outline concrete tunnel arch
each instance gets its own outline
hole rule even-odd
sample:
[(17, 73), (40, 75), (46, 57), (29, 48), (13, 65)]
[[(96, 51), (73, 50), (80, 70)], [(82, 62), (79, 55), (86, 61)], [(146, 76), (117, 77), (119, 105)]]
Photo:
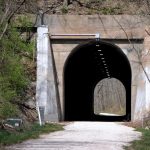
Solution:
[[(67, 121), (127, 121), (131, 120), (131, 77), (132, 77), (131, 73), (131, 69), (129, 61), (127, 57), (119, 47), (113, 44), (101, 40), (99, 41), (93, 40), (85, 44), (81, 44), (74, 48), (68, 57), (65, 63), (64, 68), (64, 120)], [(119, 80), (124, 86), (126, 91), (126, 114), (122, 116), (107, 116), (95, 115), (93, 110), (94, 96), (94, 88), (98, 82), (106, 78), (115, 78)]]

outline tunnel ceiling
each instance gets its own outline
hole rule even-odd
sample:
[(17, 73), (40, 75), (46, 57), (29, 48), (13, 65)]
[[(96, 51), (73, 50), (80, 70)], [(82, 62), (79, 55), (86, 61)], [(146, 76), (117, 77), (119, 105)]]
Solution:
[[(71, 65), (75, 65), (74, 67), (78, 70), (74, 70), (77, 71), (81, 69), (89, 73), (86, 75), (90, 78), (93, 76), (96, 83), (101, 80), (105, 78), (109, 78), (113, 77), (119, 79), (125, 86), (126, 84), (126, 80), (129, 79), (130, 79), (131, 73), (130, 65), (128, 60), (126, 56), (120, 48), (116, 46), (106, 42), (102, 41), (98, 42), (94, 41), (92, 41), (87, 44), (76, 47), (73, 51), (69, 57), (71, 57), (71, 59), (68, 58), (68, 60), (69, 61), (65, 62)], [(89, 77), (88, 74), (91, 73), (91, 74)], [(78, 64), (78, 68), (77, 66)]]
[[(92, 114), (93, 110), (93, 92), (96, 85), (99, 81), (105, 78), (115, 78), (121, 81), (123, 84), (126, 90), (127, 95), (126, 96), (128, 100), (129, 101), (130, 101), (131, 83), (131, 70), (129, 62), (126, 56), (119, 47), (118, 47), (114, 45), (103, 41), (99, 41), (93, 40), (88, 43), (77, 46), (72, 52), (69, 56), (65, 64), (64, 71), (64, 80), (65, 88), (64, 86), (65, 94), (64, 92), (65, 104), (65, 113), (66, 119), (71, 108), (73, 113), (72, 113), (74, 117), (68, 117), (72, 120), (97, 120), (96, 117), (99, 120), (102, 120)], [(73, 110), (73, 104), (74, 106), (81, 105), (83, 108), (86, 104), (87, 109), (86, 111), (82, 111), (82, 113), (76, 114), (77, 113), (74, 109), (74, 113)], [(78, 110), (83, 110), (82, 108), (78, 106)], [(79, 115), (78, 117), (76, 116)]]

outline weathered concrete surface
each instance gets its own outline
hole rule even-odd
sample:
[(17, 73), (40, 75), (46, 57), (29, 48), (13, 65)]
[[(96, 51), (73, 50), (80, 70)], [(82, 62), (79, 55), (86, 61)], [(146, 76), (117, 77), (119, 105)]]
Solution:
[[(148, 34), (150, 31), (149, 24), (150, 26), (150, 20), (145, 16), (141, 16), (119, 15), (115, 16), (103, 15), (102, 16), (96, 15), (85, 15), (87, 16), (81, 15), (45, 15), (45, 22), (49, 29), (49, 37), (52, 34), (67, 34), (65, 33), (74, 34), (72, 33), (80, 34), (78, 33), (84, 34), (91, 33), (89, 34), (100, 33), (100, 38), (111, 41), (122, 49), (127, 56), (131, 65), (132, 73), (132, 83), (131, 110), (131, 114), (132, 120), (141, 119), (150, 109), (150, 86), (149, 82), (146, 77), (140, 64), (142, 62), (144, 68), (150, 77), (150, 55), (149, 51), (150, 47), (150, 37)], [(66, 60), (68, 56), (72, 51), (73, 48), (79, 44), (76, 40), (70, 42), (66, 40), (60, 41), (54, 40), (56, 42), (52, 41), (52, 45), (55, 62), (58, 79), (58, 84), (62, 114), (63, 115), (64, 107), (63, 109), (64, 101), (64, 96), (63, 94), (64, 90), (63, 75), (64, 65)], [(129, 39), (141, 39), (142, 42), (138, 42), (130, 43)], [(116, 39), (125, 39), (122, 42), (112, 41)], [(139, 52), (140, 58), (139, 58), (135, 49)], [(44, 54), (43, 57), (44, 60)]]
[[(45, 21), (43, 22), (49, 26), (49, 30), (51, 34), (70, 33), (70, 34), (77, 33), (92, 33), (90, 34), (96, 33), (100, 33), (102, 39), (103, 38), (122, 39), (127, 38), (125, 33), (123, 31), (127, 32), (128, 38), (143, 38), (145, 33), (145, 26), (150, 24), (150, 20), (146, 16), (126, 15), (78, 15), (46, 15), (45, 17)], [(124, 31), (122, 29), (123, 27)]]
[(41, 26), (40, 28), (39, 26), (37, 33), (38, 37), (37, 38), (37, 84), (36, 91), (37, 109), (42, 106), (44, 109), (44, 118), (41, 120), (50, 121), (48, 120), (54, 121), (58, 121), (59, 119), (58, 107), (57, 100), (56, 90), (54, 72), (53, 57), (50, 45), (50, 42), (48, 34), (48, 27), (46, 26)]
[[(68, 34), (77, 33), (82, 33), (80, 34), (89, 33), (100, 33), (100, 38), (105, 39), (105, 40), (110, 39), (110, 43), (112, 39), (127, 39), (123, 42), (112, 42), (120, 47), (124, 52), (127, 56), (131, 65), (132, 73), (132, 82), (131, 111), (131, 116), (132, 120), (140, 119), (147, 113), (145, 113), (150, 107), (148, 106), (150, 101), (150, 97), (147, 91), (150, 90), (149, 84), (141, 66), (140, 61), (144, 63), (144, 60), (142, 59), (142, 52), (150, 47), (148, 40), (149, 36), (145, 30), (146, 29), (149, 31), (148, 25), (150, 24), (148, 17), (136, 16), (125, 15), (111, 16), (102, 16), (94, 15), (90, 16), (64, 15), (65, 16), (57, 15), (53, 15), (51, 16), (46, 16), (45, 21), (48, 25), (50, 34), (63, 34), (70, 33)], [(64, 40), (63, 43), (56, 42), (52, 43), (56, 66), (59, 82), (59, 91), (62, 110), (62, 115), (64, 110), (63, 105), (64, 101), (63, 92), (63, 85), (64, 87), (63, 78), (63, 71), (65, 62), (68, 56), (72, 51), (75, 46), (77, 46), (77, 42), (75, 41), (70, 44)], [(129, 39), (143, 39), (144, 43), (137, 43), (139, 42), (130, 43)], [(146, 68), (150, 67), (150, 62), (149, 64), (150, 56), (147, 54), (147, 62), (144, 68), (149, 72)], [(140, 60), (135, 50), (135, 49), (140, 53)]]
[(10, 150), (63, 150), (123, 150), (123, 146), (127, 146), (131, 141), (139, 139), (141, 135), (141, 133), (133, 130), (135, 129), (119, 124), (121, 123), (115, 123), (109, 122), (111, 123), (101, 122), (75, 122), (66, 126), (64, 131), (61, 131), (45, 135), (42, 135), (39, 139), (31, 140), (22, 143), (17, 145), (11, 146)]

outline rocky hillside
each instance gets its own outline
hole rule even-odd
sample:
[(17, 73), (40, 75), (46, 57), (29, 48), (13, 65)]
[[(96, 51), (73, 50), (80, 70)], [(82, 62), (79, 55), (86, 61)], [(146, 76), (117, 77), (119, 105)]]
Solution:
[(63, 0), (65, 1), (59, 0), (56, 1), (52, 0), (37, 0), (36, 2), (35, 0), (34, 9), (35, 7), (36, 6), (44, 10), (44, 12), (48, 13), (49, 14), (67, 14), (86, 15), (96, 14), (107, 15), (113, 15), (126, 14), (135, 15), (133, 14), (141, 15), (150, 14), (150, 1), (148, 0)]

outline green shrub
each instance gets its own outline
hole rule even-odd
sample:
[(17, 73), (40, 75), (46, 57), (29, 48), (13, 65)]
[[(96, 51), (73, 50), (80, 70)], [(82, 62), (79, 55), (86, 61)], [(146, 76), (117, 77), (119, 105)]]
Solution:
[(18, 116), (18, 110), (17, 106), (7, 101), (5, 101), (0, 107), (0, 118), (5, 119), (5, 118), (14, 117)]
[[(32, 55), (34, 46), (32, 42), (27, 42), (25, 38), (21, 37), (21, 33), (17, 30), (16, 25), (16, 23), (14, 27), (14, 23), (10, 24), (9, 25), (5, 35), (3, 37), (0, 41), (0, 104), (1, 102), (0, 109), (0, 119), (10, 117), (16, 116), (19, 112), (18, 102), (22, 100), (26, 89), (30, 81), (26, 71), (26, 65), (23, 64), (22, 61), (26, 56), (26, 55), (29, 56), (28, 63), (33, 60), (30, 60), (30, 55), (32, 59), (33, 53)], [(22, 17), (20, 25), (21, 23), (27, 27), (30, 23), (27, 23), (25, 19), (25, 22)], [(1, 31), (3, 27), (0, 27)]]

